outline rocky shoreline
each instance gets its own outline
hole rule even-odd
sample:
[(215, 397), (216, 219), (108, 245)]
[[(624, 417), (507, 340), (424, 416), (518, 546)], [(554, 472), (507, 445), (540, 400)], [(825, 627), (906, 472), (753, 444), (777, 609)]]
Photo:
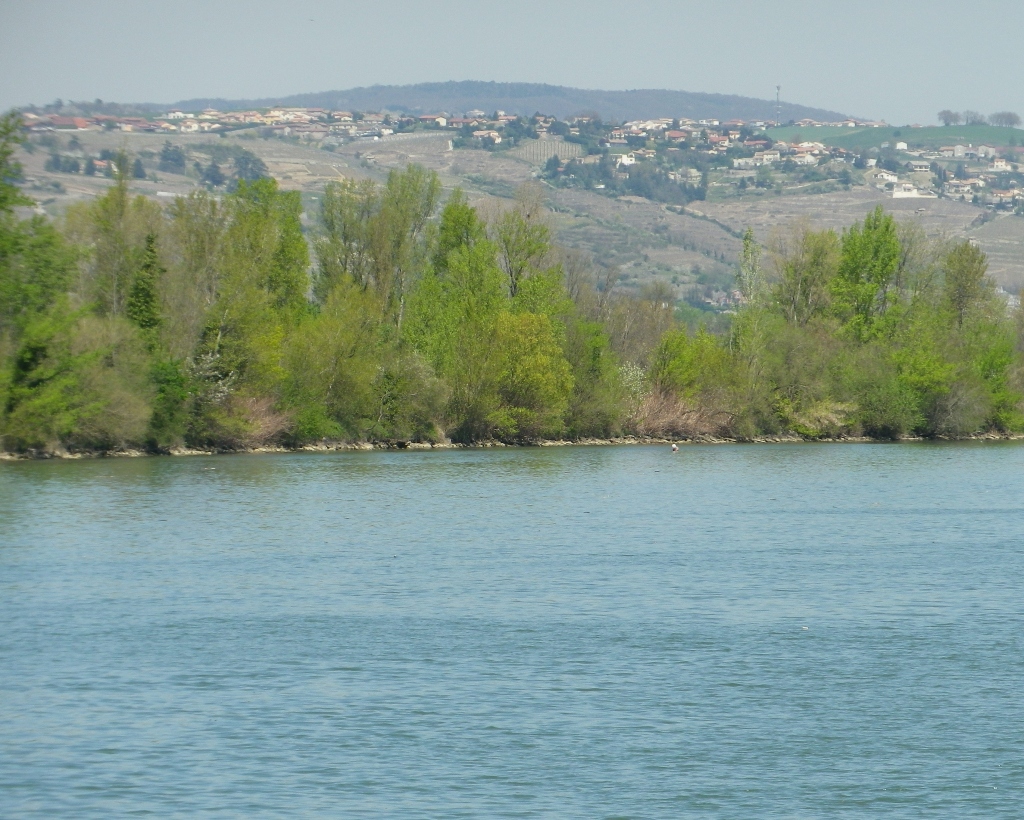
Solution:
[(706, 436), (687, 438), (669, 438), (638, 436), (629, 436), (609, 438), (585, 438), (574, 440), (543, 440), (512, 442), (490, 440), (473, 443), (394, 441), (360, 442), (329, 441), (292, 447), (273, 445), (244, 448), (174, 448), (164, 451), (129, 449), (94, 451), (71, 451), (61, 448), (14, 453), (0, 451), (0, 461), (24, 461), (58, 459), (75, 460), (79, 459), (175, 456), (211, 456), (215, 455), (406, 450), (411, 451), (527, 447), (657, 445), (736, 444), (804, 443), (809, 444), (838, 443), (890, 443), (932, 441), (1024, 441), (1024, 434), (980, 433), (958, 438), (936, 437), (906, 437), (894, 440), (859, 437), (826, 438), (814, 439), (792, 434), (784, 434), (743, 439)]

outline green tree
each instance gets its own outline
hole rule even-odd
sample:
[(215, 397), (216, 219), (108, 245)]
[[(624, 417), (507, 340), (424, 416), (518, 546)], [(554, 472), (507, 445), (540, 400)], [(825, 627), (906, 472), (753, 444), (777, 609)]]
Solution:
[(841, 257), (839, 240), (832, 231), (813, 231), (806, 224), (797, 228), (790, 236), (776, 236), (772, 248), (772, 256), (778, 280), (774, 292), (774, 299), (787, 321), (802, 325), (814, 317), (822, 315), (829, 305), (829, 291), (835, 280)]
[(462, 188), (456, 188), (443, 209), (432, 256), (432, 268), (439, 276), (443, 276), (447, 270), (449, 254), (456, 249), (462, 247), (470, 248), (486, 238), (486, 227), (473, 207), (469, 205)]
[(227, 270), (228, 246), (227, 231), (233, 209), (231, 198), (221, 201), (204, 190), (197, 190), (184, 197), (177, 197), (167, 209), (168, 223), (161, 237), (161, 247), (165, 250), (168, 270), (161, 280), (160, 301), (165, 311), (162, 327), (163, 344), (174, 359), (184, 360), (192, 356), (211, 312), (220, 297)]
[(328, 182), (321, 200), (319, 234), (314, 241), (317, 263), (317, 274), (314, 286), (314, 294), (319, 302), (325, 302), (333, 288), (346, 278), (365, 288), (370, 285), (372, 277), (372, 249), (369, 242), (371, 221), (376, 218), (380, 206), (377, 186), (370, 180), (359, 182), (349, 179), (341, 182)]
[(14, 363), (3, 426), (4, 446), (15, 450), (38, 449), (117, 449), (143, 442), (151, 413), (151, 389), (148, 379), (148, 358), (136, 329), (124, 319), (69, 313), (59, 308), (35, 319), (25, 330)]
[(625, 392), (621, 381), (618, 357), (612, 351), (609, 339), (601, 323), (572, 316), (566, 324), (563, 346), (564, 355), (571, 368), (573, 388), (566, 410), (565, 421), (567, 434), (574, 437), (589, 436), (608, 437), (620, 432), (625, 408)]
[(104, 315), (122, 315), (128, 292), (144, 253), (146, 235), (159, 233), (164, 223), (160, 206), (143, 196), (132, 197), (128, 190), (128, 176), (120, 170), (131, 168), (127, 154), (121, 153), (112, 161), (115, 168), (115, 184), (93, 201), (72, 206), (67, 210), (66, 231), (72, 241), (89, 250), (85, 260), (80, 291), (88, 300), (95, 302)]
[(381, 309), (373, 293), (361, 289), (351, 280), (340, 282), (331, 292), (319, 313), (307, 316), (291, 335), (285, 347), (285, 369), (284, 402), (294, 415), (293, 438), (300, 442), (322, 439), (361, 438), (367, 434), (374, 417), (374, 382), (384, 361)]
[(392, 171), (381, 194), (379, 213), (370, 226), (374, 283), (386, 309), (400, 329), (403, 320), (407, 295), (418, 276), (424, 268), (429, 255), (424, 243), (426, 225), (436, 209), (440, 193), (440, 182), (435, 172), (416, 165), (410, 165), (403, 171)]
[(22, 194), (15, 184), (21, 177), (21, 168), (19, 163), (12, 158), (17, 146), (24, 141), (21, 134), (22, 120), (21, 115), (14, 110), (0, 116), (0, 215), (9, 214), (15, 206), (32, 204), (30, 200)]
[(35, 317), (45, 313), (65, 296), (75, 277), (75, 265), (78, 255), (47, 220), (38, 216), (18, 224), (8, 215), (0, 214), (0, 335), (8, 332), (16, 334)]
[(160, 323), (160, 310), (158, 300), (158, 283), (165, 271), (161, 266), (157, 255), (155, 234), (147, 234), (145, 241), (145, 247), (141, 264), (135, 275), (126, 300), (125, 315), (145, 332), (154, 332)]
[(492, 417), (496, 428), (503, 437), (519, 437), (528, 439), (561, 435), (573, 387), (573, 378), (570, 366), (563, 353), (556, 329), (549, 316), (532, 313), (501, 313), (495, 327), (497, 346), (504, 353), (498, 384), (501, 407)]
[(967, 315), (989, 290), (987, 278), (987, 257), (980, 249), (968, 241), (964, 241), (955, 245), (946, 256), (943, 266), (944, 278), (944, 296), (955, 317), (957, 327), (962, 328)]
[(434, 370), (448, 385), (449, 396), (444, 416), (445, 429), (455, 440), (470, 441), (493, 435), (500, 402), (498, 392), (502, 359), (495, 332), (498, 315), (508, 307), (508, 298), (503, 286), (503, 274), (496, 262), (496, 247), (489, 241), (484, 239), (452, 249), (448, 254), (443, 275), (431, 270), (421, 280), (410, 300), (410, 316), (403, 335), (414, 348), (423, 354)]
[(855, 338), (867, 339), (875, 329), (876, 321), (892, 303), (896, 294), (889, 290), (898, 269), (901, 252), (895, 221), (891, 215), (885, 214), (881, 206), (877, 206), (864, 220), (843, 233), (837, 275), (832, 279), (830, 287), (834, 308)]
[(173, 145), (167, 140), (161, 150), (158, 167), (161, 172), (181, 174), (185, 174), (186, 170), (186, 156), (183, 147)]
[(509, 295), (515, 298), (523, 281), (538, 269), (549, 248), (550, 231), (543, 219), (543, 197), (538, 188), (523, 185), (517, 192), (515, 206), (502, 214), (493, 226), (492, 237), (497, 246), (499, 262), (506, 276)]
[(203, 183), (211, 187), (220, 187), (226, 182), (226, 178), (223, 173), (219, 165), (216, 161), (211, 160), (210, 164), (202, 171), (201, 180)]
[(391, 172), (385, 185), (381, 189), (371, 182), (363, 183), (347, 182), (328, 185), (321, 207), (321, 232), (315, 244), (319, 265), (315, 293), (321, 301), (344, 275), (349, 276), (361, 286), (375, 290), (397, 328), (401, 328), (407, 296), (431, 258), (427, 242), (427, 226), (436, 209), (440, 193), (440, 183), (435, 173), (414, 164), (403, 170)]
[(299, 192), (280, 192), (275, 179), (261, 179), (251, 182), (241, 181), (231, 198), (232, 218), (227, 237), (228, 264), (271, 296), (276, 306), (293, 311), (305, 309), (307, 302), (309, 254), (301, 225), (301, 198)]
[(748, 227), (744, 233), (738, 280), (741, 292), (748, 301), (752, 301), (760, 296), (763, 282), (760, 259), (761, 255), (761, 250), (754, 236), (752, 228)]
[(261, 159), (251, 152), (243, 150), (234, 157), (235, 174), (237, 179), (251, 181), (268, 177), (269, 173), (266, 165)]

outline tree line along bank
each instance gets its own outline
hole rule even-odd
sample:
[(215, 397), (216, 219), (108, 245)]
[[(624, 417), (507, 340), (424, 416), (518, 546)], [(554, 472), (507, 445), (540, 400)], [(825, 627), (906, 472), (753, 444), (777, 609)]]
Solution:
[(878, 210), (840, 235), (805, 224), (778, 234), (762, 249), (748, 232), (738, 276), (746, 303), (727, 328), (687, 328), (658, 289), (636, 296), (619, 293), (589, 259), (554, 245), (539, 189), (526, 187), (508, 207), (477, 210), (458, 190), (444, 201), (437, 175), (416, 166), (392, 172), (385, 183), (346, 181), (327, 186), (312, 235), (303, 235), (299, 194), (279, 190), (273, 179), (243, 180), (223, 198), (199, 191), (165, 206), (129, 192), (127, 174), (118, 173), (106, 194), (71, 207), (59, 223), (16, 217), (18, 118), (7, 116), (0, 135), (0, 433), (7, 452), (144, 448), (158, 453), (182, 446), (231, 449), (328, 441), (527, 441), (634, 434), (679, 437), (714, 435), (747, 438), (790, 431), (811, 438), (853, 436), (955, 436), (1022, 429), (1021, 330), (987, 279), (985, 255), (968, 243), (936, 242)]

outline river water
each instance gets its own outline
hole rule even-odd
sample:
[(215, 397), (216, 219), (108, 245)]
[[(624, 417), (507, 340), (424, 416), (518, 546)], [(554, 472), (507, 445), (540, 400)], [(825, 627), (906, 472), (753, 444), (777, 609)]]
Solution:
[(0, 464), (0, 817), (217, 816), (699, 818), (1022, 817), (1024, 796), (1024, 448), (1016, 444), (756, 445), (597, 447), (196, 457)]

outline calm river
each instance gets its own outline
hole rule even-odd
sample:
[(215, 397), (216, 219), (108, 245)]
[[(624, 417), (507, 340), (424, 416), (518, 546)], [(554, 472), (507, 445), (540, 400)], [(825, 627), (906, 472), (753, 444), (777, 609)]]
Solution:
[(666, 447), (599, 447), (164, 458), (0, 464), (0, 817), (219, 816), (689, 818), (1020, 818), (1024, 792), (1024, 445), (972, 444), (687, 446), (673, 456)]

